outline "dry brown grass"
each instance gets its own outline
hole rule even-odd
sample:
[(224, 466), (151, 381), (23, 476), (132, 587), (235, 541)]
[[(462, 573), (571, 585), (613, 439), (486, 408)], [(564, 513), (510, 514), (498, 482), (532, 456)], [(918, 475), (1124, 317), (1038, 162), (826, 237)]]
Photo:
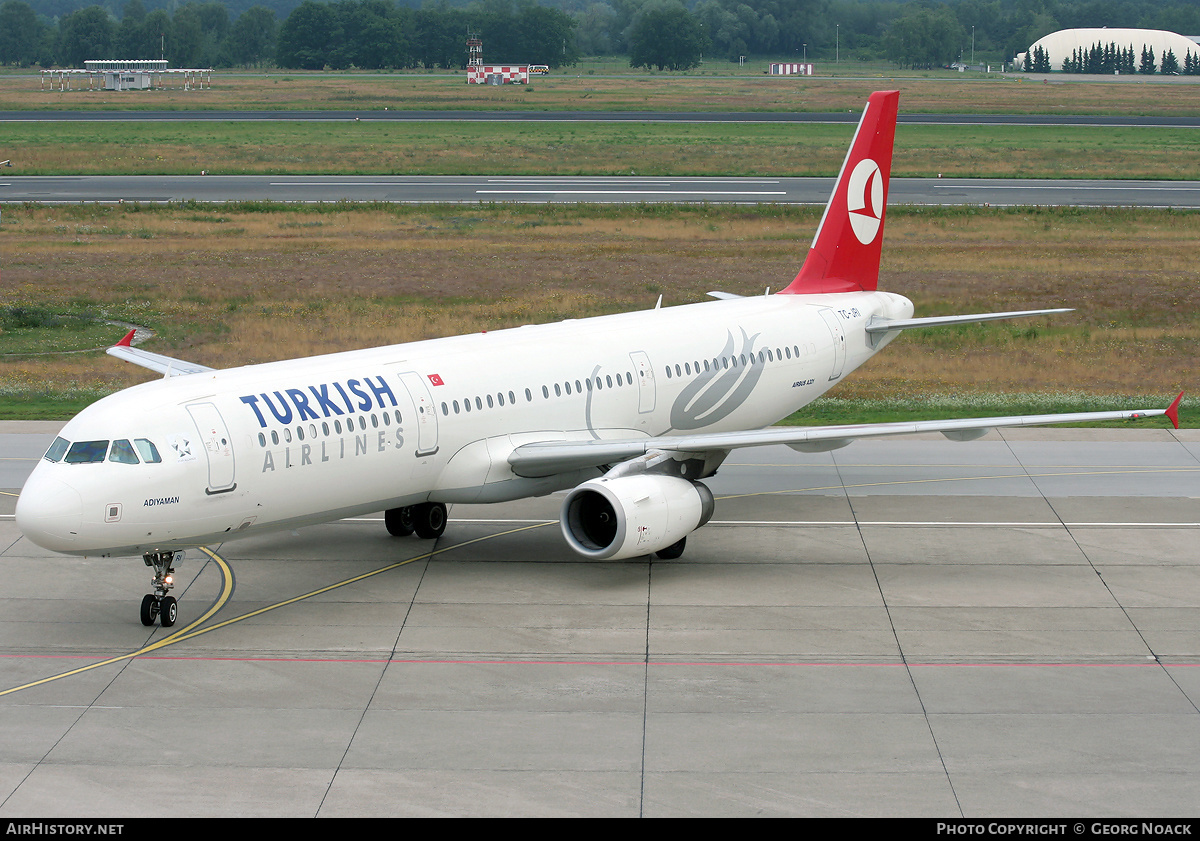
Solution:
[[(710, 288), (755, 295), (792, 279), (820, 211), (791, 209), (518, 207), (486, 208), (345, 208), (330, 212), (176, 208), (6, 207), (0, 296), (5, 303), (33, 303), (101, 312), (109, 317), (149, 324), (162, 332), (152, 348), (219, 367), (651, 306), (661, 291), (667, 305), (702, 300)], [(1083, 390), (1107, 394), (1196, 390), (1195, 349), (1200, 333), (1200, 289), (1194, 244), (1200, 234), (1200, 214), (1157, 211), (930, 211), (892, 211), (882, 272), (883, 286), (914, 298), (919, 314), (1072, 306), (1079, 311), (1049, 320), (908, 333), (839, 390), (846, 396), (875, 396), (919, 390)], [(99, 354), (0, 360), (0, 383), (24, 387), (40, 383), (122, 386), (146, 379), (147, 373)]]
[(1147, 81), (1098, 81), (1062, 76), (1045, 83), (1039, 78), (931, 73), (920, 79), (883, 68), (857, 78), (822, 78), (770, 77), (763, 74), (764, 66), (740, 72), (721, 62), (690, 74), (631, 74), (614, 67), (593, 75), (568, 68), (538, 80), (527, 88), (467, 86), (462, 75), (398, 74), (310, 74), (293, 72), (254, 76), (215, 73), (212, 89), (186, 91), (171, 89), (149, 92), (58, 91), (40, 90), (38, 79), (27, 76), (0, 76), (0, 110), (80, 108), (92, 110), (146, 108), (169, 110), (212, 109), (292, 109), (379, 110), (388, 109), (613, 110), (841, 111), (860, 107), (872, 90), (900, 89), (906, 113), (1031, 113), (1200, 115), (1200, 85), (1186, 84), (1187, 78)]

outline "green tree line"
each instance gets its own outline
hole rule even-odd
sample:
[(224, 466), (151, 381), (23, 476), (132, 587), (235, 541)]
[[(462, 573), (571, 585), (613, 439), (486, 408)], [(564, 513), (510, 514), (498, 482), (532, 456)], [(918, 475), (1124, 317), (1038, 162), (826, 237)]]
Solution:
[(566, 12), (534, 4), (531, 0), (489, 0), (463, 9), (442, 3), (415, 10), (388, 0), (337, 0), (328, 4), (305, 0), (280, 23), (274, 10), (263, 6), (252, 6), (232, 21), (223, 2), (193, 2), (180, 5), (172, 15), (162, 8), (147, 12), (141, 0), (127, 0), (119, 20), (98, 4), (66, 14), (55, 24), (39, 18), (24, 0), (5, 0), (0, 6), (0, 65), (81, 67), (89, 59), (166, 59), (170, 67), (277, 67), (305, 69), (389, 69), (419, 67), (458, 68), (466, 65), (466, 32), (485, 32), (488, 63), (538, 63), (557, 67), (577, 61), (574, 19)]
[[(441, 0), (404, 0), (262, 0), (233, 17), (225, 3), (169, 0), (114, 0), (50, 16), (40, 9), (77, 0), (4, 0), (0, 5), (0, 65), (78, 66), (87, 58), (167, 58), (171, 66), (335, 68), (461, 67), (466, 64), (466, 32), (480, 33), (488, 63), (535, 62), (561, 67), (582, 56), (627, 55), (633, 66), (683, 70), (705, 60), (738, 60), (740, 56), (792, 61), (843, 62), (886, 59), (899, 67), (930, 67), (958, 61), (997, 64), (1027, 50), (1036, 39), (1059, 29), (1079, 27), (1124, 27), (1164, 29), (1187, 35), (1200, 33), (1200, 0), (689, 0), (474, 0), (462, 6)], [(169, 2), (169, 9), (148, 7)]]

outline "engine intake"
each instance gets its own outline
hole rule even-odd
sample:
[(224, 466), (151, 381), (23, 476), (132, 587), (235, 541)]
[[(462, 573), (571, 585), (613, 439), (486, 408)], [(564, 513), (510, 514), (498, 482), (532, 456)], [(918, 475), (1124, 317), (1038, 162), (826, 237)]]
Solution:
[(564, 537), (573, 550), (586, 557), (597, 560), (618, 560), (650, 554), (672, 545), (709, 521), (714, 511), (714, 498), (705, 484), (655, 473), (608, 479), (600, 478), (583, 483), (570, 492), (563, 503), (560, 519)]

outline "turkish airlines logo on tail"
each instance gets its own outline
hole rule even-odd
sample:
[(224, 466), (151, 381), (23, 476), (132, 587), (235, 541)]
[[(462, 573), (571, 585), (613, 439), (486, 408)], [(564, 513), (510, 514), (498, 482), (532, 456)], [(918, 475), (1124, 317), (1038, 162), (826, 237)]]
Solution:
[(883, 175), (875, 161), (866, 157), (856, 165), (850, 176), (847, 188), (847, 210), (852, 229), (859, 242), (865, 245), (872, 243), (879, 232), (884, 204), (884, 196)]

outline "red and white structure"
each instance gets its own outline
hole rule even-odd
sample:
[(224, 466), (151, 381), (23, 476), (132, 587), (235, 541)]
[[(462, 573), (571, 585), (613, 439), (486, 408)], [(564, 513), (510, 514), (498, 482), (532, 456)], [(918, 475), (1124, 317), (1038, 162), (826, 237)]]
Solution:
[(529, 84), (529, 65), (474, 65), (467, 68), (467, 84)]
[(771, 63), (769, 66), (769, 75), (801, 75), (810, 76), (814, 75), (814, 64), (810, 63)]

